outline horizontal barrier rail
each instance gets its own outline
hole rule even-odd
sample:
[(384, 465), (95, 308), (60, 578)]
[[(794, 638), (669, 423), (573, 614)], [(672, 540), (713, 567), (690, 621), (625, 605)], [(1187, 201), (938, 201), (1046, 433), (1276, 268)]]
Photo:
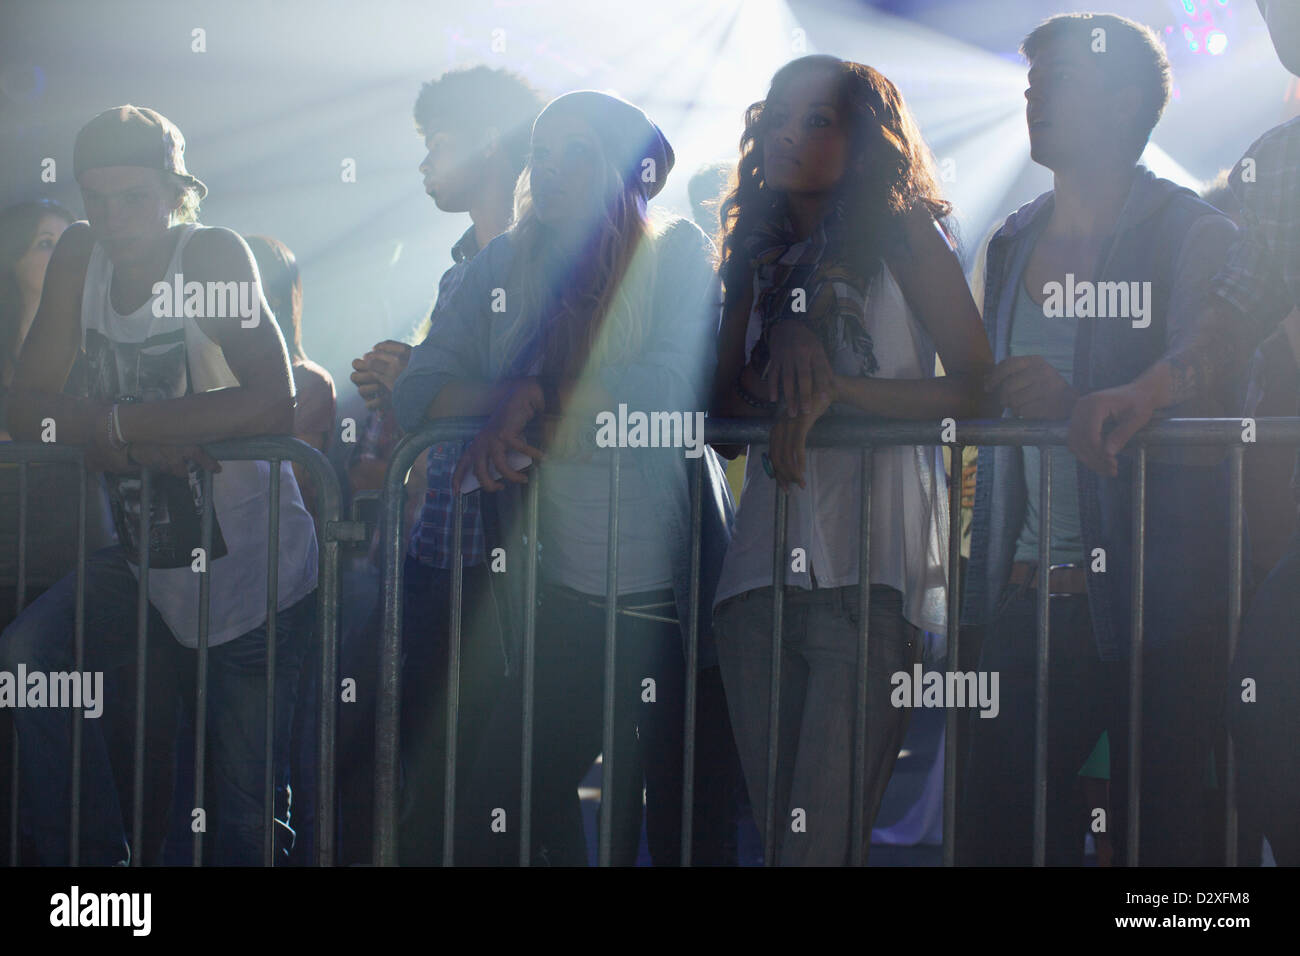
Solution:
[[(279, 511), (282, 461), (298, 464), (315, 485), (317, 548), (316, 639), (320, 648), (320, 704), (316, 732), (317, 760), (315, 842), (317, 864), (331, 866), (334, 860), (334, 807), (336, 694), (338, 646), (338, 543), (359, 537), (356, 522), (340, 521), (341, 493), (332, 466), (316, 449), (288, 435), (225, 440), (206, 444), (203, 450), (219, 461), (267, 461), (269, 465), (268, 582), (267, 603), (266, 761), (263, 779), (263, 863), (271, 865), (274, 858), (274, 789), (275, 637), (279, 555)], [(26, 607), (28, 465), (63, 461), (80, 467), (75, 597), (74, 668), (82, 672), (85, 652), (84, 622), (88, 477), (82, 447), (31, 442), (0, 442), (0, 463), (19, 464), (17, 615)], [(146, 667), (148, 649), (150, 507), (153, 470), (141, 470), (135, 677), (137, 688), (134, 716), (131, 841), (131, 866), (143, 865), (145, 765)], [(204, 807), (208, 668), (208, 640), (210, 569), (205, 560), (200, 585), (195, 720), (195, 807)], [(82, 798), (82, 709), (73, 708), (70, 778), (69, 863), (80, 863)], [(20, 834), (18, 825), (21, 754), (15, 727), (10, 821), (10, 866), (19, 863)], [(199, 529), (204, 556), (211, 554), (213, 510), (212, 473), (202, 472), (204, 508)], [(193, 843), (193, 865), (202, 864), (204, 832), (196, 830)]]
[[(956, 475), (964, 445), (1040, 447), (1045, 456), (1038, 493), (1044, 533), (1039, 542), (1040, 567), (1049, 563), (1052, 496), (1050, 460), (1067, 441), (1068, 423), (1007, 420), (925, 422), (840, 420), (817, 423), (807, 438), (808, 446), (861, 448), (864, 486), (860, 516), (858, 696), (854, 722), (852, 862), (863, 863), (871, 823), (860, 810), (866, 781), (869, 570), (871, 451), (876, 447), (911, 445), (950, 447)], [(422, 451), (436, 442), (472, 440), (484, 419), (445, 419), (405, 436), (396, 446), (385, 479), (381, 502), (384, 550), (383, 619), (376, 729), (375, 828), (374, 863), (397, 865), (397, 785), (400, 754), (402, 565), (407, 544), (400, 535), (407, 473)], [(1242, 608), (1242, 497), (1243, 419), (1165, 419), (1154, 422), (1134, 436), (1125, 453), (1134, 459), (1134, 546), (1130, 694), (1128, 863), (1138, 863), (1141, 726), (1141, 683), (1147, 447), (1156, 446), (1221, 446), (1229, 451), (1230, 512), (1228, 660), (1235, 651)], [(530, 858), (534, 680), (538, 487), (547, 469), (543, 463), (530, 470), (525, 517), (529, 547), (525, 562), (527, 614), (523, 627), (523, 728), (520, 863), (527, 866)], [(602, 809), (598, 858), (603, 866), (611, 861), (614, 676), (618, 586), (617, 545), (620, 462), (629, 450), (606, 451), (611, 460), (606, 612)], [(462, 659), (463, 497), (456, 496), (453, 587), (450, 617), (447, 758), (443, 863), (454, 864), (456, 737), (459, 712), (459, 663)], [(776, 863), (775, 800), (780, 653), (783, 618), (787, 493), (777, 489), (774, 532), (773, 635), (766, 812), (759, 825), (764, 836), (765, 863)], [(1038, 588), (1033, 863), (1045, 864), (1050, 587)], [(693, 613), (686, 623), (687, 651), (686, 745), (683, 793), (682, 863), (690, 863), (699, 620)], [(950, 514), (947, 633), (949, 660), (956, 662), (960, 632), (959, 528), (960, 480), (949, 481), (948, 507)], [(954, 865), (958, 724), (956, 707), (947, 713), (943, 823), (945, 865)], [(704, 442), (711, 444), (767, 444), (770, 420), (706, 420)], [(1300, 418), (1250, 419), (1256, 444), (1300, 444)], [(703, 458), (691, 470), (691, 594), (698, 594), (700, 571), (699, 540)], [(1234, 783), (1228, 780), (1228, 863), (1235, 863), (1236, 819)], [(1233, 766), (1229, 739), (1228, 768)]]
[[(859, 660), (853, 742), (853, 863), (863, 862), (871, 823), (860, 810), (866, 781), (869, 573), (871, 452), (874, 447), (920, 445), (949, 447), (958, 462), (964, 445), (1039, 446), (1045, 461), (1038, 490), (1043, 526), (1050, 529), (1052, 500), (1050, 458), (1067, 440), (1066, 423), (1007, 420), (946, 423), (840, 420), (820, 422), (808, 436), (809, 447), (857, 447), (866, 480), (859, 517)], [(338, 673), (338, 545), (364, 538), (359, 521), (340, 520), (341, 497), (332, 468), (318, 452), (293, 438), (269, 437), (211, 443), (204, 448), (218, 460), (264, 460), (272, 463), (269, 493), (272, 518), (278, 514), (280, 461), (300, 464), (316, 486), (318, 548), (317, 626), (321, 649), (317, 779), (316, 858), (320, 866), (334, 863), (335, 732)], [(1168, 419), (1151, 424), (1132, 439), (1134, 561), (1129, 696), (1128, 864), (1139, 863), (1144, 554), (1147, 448), (1159, 446), (1222, 446), (1228, 453), (1230, 500), (1227, 660), (1236, 652), (1242, 611), (1242, 472), (1245, 446), (1242, 419)], [(392, 457), (380, 501), (384, 533), (383, 622), (376, 732), (375, 863), (395, 865), (397, 774), (399, 756), (402, 564), (406, 542), (399, 535), (406, 474), (421, 452), (436, 441), (472, 439), (482, 425), (481, 418), (439, 421), (402, 439)], [(1033, 863), (1045, 863), (1050, 589), (1038, 589)], [(139, 577), (131, 864), (143, 863), (145, 673), (148, 633), (148, 560), (144, 554)], [(0, 463), (19, 464), (17, 612), (26, 605), (29, 465), (49, 463), (83, 464), (81, 448), (41, 443), (1, 443)], [(520, 863), (527, 865), (532, 832), (531, 807), (536, 623), (531, 612), (522, 623), (523, 731)], [(463, 611), (459, 598), (451, 602), (450, 673), (443, 862), (453, 863), (457, 765), (456, 738)], [(691, 862), (695, 740), (695, 689), (701, 623), (694, 613), (684, 624), (687, 654), (681, 861)], [(200, 632), (196, 697), (196, 805), (202, 805), (206, 709), (207, 575), (200, 582)], [(75, 669), (82, 670), (85, 657), (86, 471), (81, 468), (73, 652)], [(944, 863), (955, 863), (957, 710), (949, 707), (944, 760)], [(69, 858), (75, 864), (80, 856), (82, 712), (72, 714)], [(719, 444), (765, 444), (771, 423), (749, 420), (707, 420), (704, 441)], [(611, 747), (618, 608), (606, 599), (604, 750)], [(274, 713), (274, 654), (278, 524), (269, 525), (267, 713)], [(955, 661), (959, 637), (959, 524), (954, 518), (949, 539), (948, 654)], [(703, 470), (698, 460), (690, 470), (692, 598), (700, 587), (699, 537)], [(1300, 418), (1252, 419), (1255, 444), (1300, 444)], [(611, 527), (606, 575), (607, 593), (617, 594), (619, 468), (610, 471)], [(772, 729), (776, 730), (784, 588), (773, 588)], [(1231, 740), (1227, 741), (1227, 863), (1236, 862), (1236, 803)], [(612, 786), (605, 786), (598, 858), (607, 866), (612, 860)], [(533, 470), (526, 496), (527, 541), (536, 542), (539, 486), (545, 465)], [(273, 781), (270, 760), (264, 778), (265, 863), (273, 860)], [(20, 756), (15, 738), (10, 863), (17, 863)], [(768, 800), (762, 827), (767, 862), (776, 863), (775, 800)], [(524, 563), (526, 597), (533, 608), (537, 591), (536, 548), (530, 548)], [(212, 475), (204, 475), (205, 509), (201, 526), (205, 549), (211, 548)], [(773, 544), (783, 554), (787, 494), (778, 491)], [(457, 499), (454, 530), (457, 556), (462, 553), (463, 499)], [(770, 734), (768, 753), (769, 794), (777, 763), (777, 734)], [(949, 483), (949, 515), (959, 514), (960, 482)], [(464, 562), (458, 557), (453, 573), (453, 593), (461, 594)], [(140, 541), (149, 541), (149, 508), (141, 508)], [(194, 860), (202, 863), (203, 833), (194, 834)], [(1040, 565), (1050, 553), (1050, 532), (1040, 539)], [(605, 780), (613, 778), (613, 753), (605, 753)], [(142, 498), (148, 499), (151, 483), (147, 472), (142, 475)], [(637, 450), (606, 452), (614, 463)], [(783, 581), (785, 561), (776, 561), (776, 578)], [(265, 746), (273, 750), (272, 726), (268, 722)]]

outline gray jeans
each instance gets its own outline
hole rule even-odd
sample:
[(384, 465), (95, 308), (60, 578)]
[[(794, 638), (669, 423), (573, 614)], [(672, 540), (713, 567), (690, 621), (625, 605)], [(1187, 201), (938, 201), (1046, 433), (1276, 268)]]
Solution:
[[(851, 860), (851, 780), (858, 638), (858, 588), (850, 587), (810, 590), (789, 588), (784, 602), (777, 771), (776, 858), (781, 865), (845, 865)], [(772, 634), (772, 588), (768, 586), (726, 599), (714, 612), (714, 630), (730, 713), (755, 819), (761, 831), (765, 820)], [(910, 670), (922, 655), (921, 632), (902, 617), (900, 591), (872, 584), (869, 627), (868, 717), (866, 806), (867, 840), (903, 739), (911, 711), (890, 705), (891, 674)]]

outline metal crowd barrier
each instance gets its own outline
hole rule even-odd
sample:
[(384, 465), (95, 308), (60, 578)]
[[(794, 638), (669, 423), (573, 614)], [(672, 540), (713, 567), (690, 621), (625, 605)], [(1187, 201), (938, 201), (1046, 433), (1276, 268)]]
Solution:
[[(872, 455), (875, 446), (919, 445), (951, 448), (954, 475), (958, 475), (964, 445), (1039, 446), (1044, 456), (1038, 493), (1043, 534), (1039, 544), (1040, 567), (1049, 564), (1052, 496), (1050, 463), (1054, 448), (1066, 445), (1067, 423), (1000, 420), (957, 422), (954, 441), (942, 442), (937, 422), (822, 422), (809, 433), (809, 446), (860, 447), (864, 481), (860, 514), (858, 691), (854, 742), (852, 863), (862, 864), (871, 821), (863, 819), (866, 773), (869, 574)], [(1134, 496), (1130, 692), (1127, 865), (1139, 863), (1142, 721), (1143, 601), (1147, 446), (1225, 446), (1230, 453), (1229, 629), (1224, 673), (1236, 649), (1242, 611), (1242, 423), (1240, 419), (1168, 419), (1149, 425), (1132, 440)], [(376, 733), (375, 827), (374, 863), (397, 865), (397, 784), (398, 780), (403, 539), (400, 534), (405, 476), (418, 455), (434, 442), (472, 439), (483, 420), (447, 419), (404, 437), (394, 451), (384, 483), (381, 512), (384, 530), (383, 626)], [(694, 611), (699, 585), (703, 458), (691, 462), (691, 615), (686, 624), (687, 638), (682, 863), (690, 864), (699, 622)], [(453, 865), (461, 644), (463, 559), (462, 547), (463, 497), (456, 497), (450, 635), (443, 863)], [(1033, 864), (1043, 866), (1046, 852), (1049, 630), (1050, 587), (1038, 588)], [(531, 545), (525, 558), (525, 593), (528, 610), (523, 626), (523, 724), (520, 865), (530, 864), (531, 803), (537, 550)], [(767, 793), (775, 795), (786, 544), (787, 493), (778, 488), (775, 508), (772, 654)], [(602, 806), (598, 859), (602, 866), (611, 862), (614, 668), (617, 634), (616, 601), (607, 597), (605, 622), (604, 735)], [(957, 668), (960, 633), (960, 478), (948, 482), (950, 519), (947, 636), (947, 659)], [(956, 798), (959, 708), (949, 707), (946, 723), (943, 808), (943, 865), (955, 865)], [(705, 439), (710, 444), (765, 444), (769, 421), (712, 419), (706, 422)], [(611, 465), (607, 595), (618, 595), (617, 536), (621, 450), (608, 450)], [(1237, 864), (1237, 818), (1232, 741), (1227, 737), (1225, 863)], [(1257, 444), (1300, 444), (1300, 418), (1256, 418)], [(536, 542), (539, 481), (544, 480), (545, 465), (533, 466), (526, 489), (527, 541)], [(775, 799), (769, 797), (762, 821), (766, 865), (774, 865)]]
[[(263, 784), (264, 865), (274, 863), (274, 764), (275, 662), (281, 461), (300, 464), (316, 486), (318, 567), (316, 635), (321, 648), (316, 796), (315, 847), (318, 866), (333, 865), (335, 835), (334, 782), (338, 641), (338, 542), (361, 540), (363, 529), (355, 522), (340, 520), (341, 494), (336, 476), (327, 459), (310, 446), (290, 436), (271, 436), (217, 441), (203, 446), (210, 456), (221, 461), (253, 460), (270, 462), (268, 539), (267, 642), (265, 769)], [(74, 671), (83, 671), (85, 648), (84, 619), (87, 505), (87, 477), (82, 448), (30, 442), (0, 443), (0, 463), (19, 463), (17, 614), (25, 607), (28, 480), (29, 463), (70, 462), (79, 465), (80, 483), (75, 604)], [(131, 838), (131, 866), (143, 865), (146, 684), (150, 520), (151, 470), (142, 470), (139, 532), (135, 725)], [(205, 807), (205, 775), (210, 564), (200, 580), (195, 713), (194, 806)], [(69, 860), (74, 867), (80, 863), (82, 708), (71, 708), (72, 729)], [(19, 863), (19, 798), (20, 750), (14, 727), (9, 866)], [(200, 529), (203, 554), (211, 554), (213, 506), (211, 472), (202, 472), (204, 503)], [(193, 833), (193, 865), (202, 866), (205, 832)]]

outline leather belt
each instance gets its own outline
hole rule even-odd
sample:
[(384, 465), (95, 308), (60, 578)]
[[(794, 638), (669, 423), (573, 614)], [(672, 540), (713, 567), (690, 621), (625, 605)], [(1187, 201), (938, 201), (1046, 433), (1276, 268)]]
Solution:
[[(1072, 565), (1057, 565), (1049, 567), (1049, 593), (1053, 595), (1087, 595), (1087, 573), (1085, 568)], [(1022, 588), (1037, 589), (1039, 580), (1038, 564), (1029, 562), (1013, 562), (1009, 583)]]
[[(664, 589), (662, 599), (633, 605), (622, 602), (627, 596), (620, 596), (620, 600), (616, 605), (616, 613), (625, 616), (650, 620), (664, 623), (679, 624), (676, 609), (676, 601), (671, 589)], [(606, 608), (606, 598), (589, 595), (561, 585), (550, 585), (550, 590), (567, 600), (583, 603), (602, 610)]]

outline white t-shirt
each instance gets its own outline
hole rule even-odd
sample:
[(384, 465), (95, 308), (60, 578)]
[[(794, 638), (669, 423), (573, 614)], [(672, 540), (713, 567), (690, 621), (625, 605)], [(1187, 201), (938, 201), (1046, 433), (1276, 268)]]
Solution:
[[(188, 393), (240, 385), (220, 349), (190, 317), (154, 316), (154, 296), (129, 315), (120, 315), (111, 304), (112, 263), (97, 242), (88, 263), (81, 314), (82, 344), (88, 359), (88, 392), (93, 399), (108, 400), (131, 394), (145, 401), (178, 398)], [(225, 643), (265, 623), (267, 612), (268, 527), (270, 464), (262, 461), (226, 461), (213, 477), (213, 555), (224, 542), (226, 554), (207, 560), (209, 578), (209, 647)], [(181, 645), (198, 647), (199, 575), (188, 563), (192, 548), (200, 546), (194, 514), (202, 496), (201, 483), (189, 482), (193, 503), (173, 497), (171, 505), (182, 505), (174, 515), (155, 492), (163, 479), (156, 473), (151, 516), (151, 561), (148, 596)], [(305, 508), (289, 461), (281, 463), (277, 610), (285, 610), (310, 593), (317, 583), (317, 545), (313, 519)], [(105, 475), (118, 530), (134, 574), (140, 503), (139, 477)], [(184, 249), (200, 226), (184, 225), (163, 279), (169, 286), (182, 271)], [(154, 555), (166, 555), (175, 566), (153, 567)]]
[[(870, 582), (896, 588), (903, 594), (903, 617), (924, 630), (942, 634), (946, 627), (949, 514), (941, 449), (921, 446), (877, 446), (873, 455)], [(861, 489), (861, 451), (857, 448), (809, 448), (806, 455), (805, 490), (794, 485), (788, 497), (786, 585), (831, 588), (857, 585)], [(776, 483), (763, 469), (761, 458), (767, 445), (749, 447), (735, 532), (724, 562), (713, 606), (732, 596), (772, 584)], [(928, 336), (913, 316), (892, 273), (885, 265), (867, 293), (867, 328), (878, 367), (873, 378), (922, 378), (930, 375)], [(842, 335), (829, 360), (838, 375), (862, 375), (862, 360)], [(751, 312), (746, 338), (746, 359), (761, 335), (762, 319), (756, 310)], [(834, 405), (828, 414), (862, 414), (848, 405)], [(758, 303), (761, 281), (756, 275), (754, 301)], [(795, 561), (795, 548), (803, 549), (804, 561)], [(785, 254), (793, 260), (800, 249), (797, 245)]]
[[(606, 594), (610, 469), (608, 456), (602, 455), (585, 462), (556, 460), (547, 464), (539, 491), (541, 558), (539, 567), (543, 580), (598, 597)], [(618, 594), (627, 594), (671, 588), (672, 584), (672, 557), (665, 522), (649, 517), (656, 504), (633, 452), (623, 454), (620, 463), (620, 511), (618, 565)]]

